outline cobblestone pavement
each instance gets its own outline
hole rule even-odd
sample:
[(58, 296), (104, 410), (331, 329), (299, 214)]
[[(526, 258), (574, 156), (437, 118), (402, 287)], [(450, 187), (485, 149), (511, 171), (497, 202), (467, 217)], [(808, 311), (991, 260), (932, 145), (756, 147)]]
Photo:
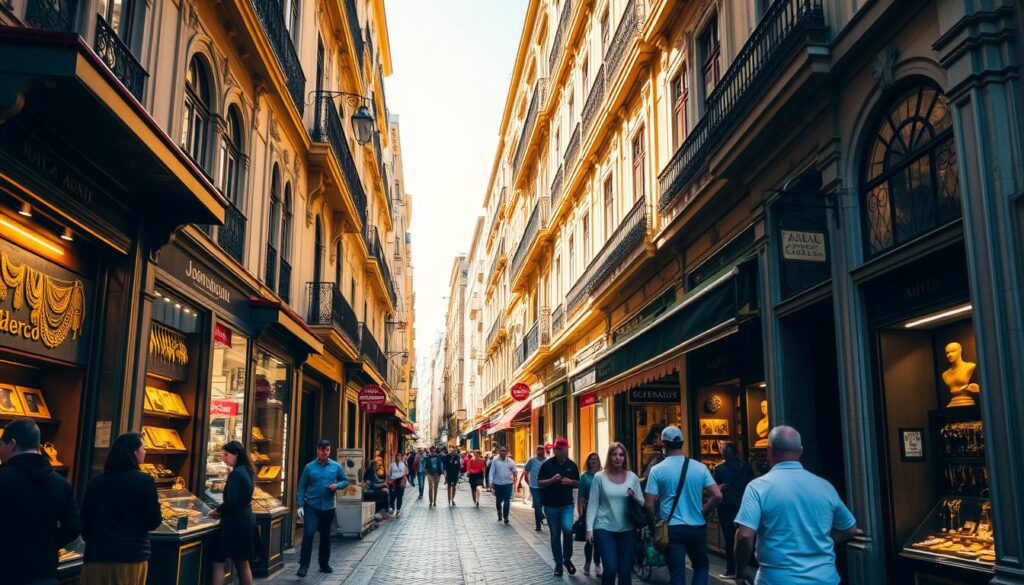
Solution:
[[(467, 484), (460, 484), (455, 507), (445, 506), (444, 485), (439, 490), (439, 505), (431, 510), (426, 499), (416, 500), (417, 490), (409, 487), (402, 515), (396, 519), (384, 521), (362, 539), (335, 539), (332, 545), (331, 565), (335, 572), (328, 574), (318, 573), (316, 562), (316, 547), (308, 576), (300, 580), (295, 574), (298, 567), (298, 548), (285, 554), (285, 569), (261, 583), (317, 585), (390, 585), (411, 579), (429, 585), (473, 585), (515, 583), (519, 585), (552, 584), (560, 581), (553, 576), (548, 531), (534, 532), (532, 509), (520, 502), (513, 503), (509, 526), (498, 522), (493, 496), (484, 492), (479, 509), (473, 506)], [(578, 571), (575, 577), (563, 576), (563, 580), (587, 585), (598, 583), (600, 579), (582, 574), (583, 558), (582, 543), (576, 543), (573, 556)], [(634, 583), (664, 584), (669, 581), (665, 568), (656, 568), (647, 582), (634, 578)], [(721, 559), (712, 558), (712, 584), (723, 583), (713, 578), (724, 569)]]

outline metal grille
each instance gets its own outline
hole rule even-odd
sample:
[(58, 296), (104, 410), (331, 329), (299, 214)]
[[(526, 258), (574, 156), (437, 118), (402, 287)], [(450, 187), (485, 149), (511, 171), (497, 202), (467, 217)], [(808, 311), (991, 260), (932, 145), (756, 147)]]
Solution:
[(581, 129), (580, 123), (577, 123), (568, 143), (564, 157), (564, 166), (567, 172), (570, 173), (577, 159), (579, 152)]
[(533, 209), (521, 239), (511, 262), (510, 274), (513, 281), (518, 278), (520, 272), (523, 267), (531, 249), (536, 241), (540, 230), (546, 229), (547, 225), (549, 204), (549, 197), (539, 198)]
[(365, 46), (362, 35), (362, 30), (359, 24), (355, 0), (346, 0), (345, 4), (345, 8), (348, 25), (352, 42), (356, 52), (355, 57), (357, 64), (357, 70), (362, 71), (362, 65), (364, 57)]
[(220, 226), (217, 231), (217, 241), (219, 246), (234, 259), (240, 263), (243, 262), (246, 226), (247, 222), (246, 218), (242, 213), (234, 204), (229, 203), (225, 210), (225, 214), (224, 225)]
[(608, 77), (614, 81), (623, 62), (624, 57), (632, 41), (638, 38), (644, 22), (644, 3), (630, 0), (620, 20), (612, 41), (609, 47), (606, 59)]
[(572, 0), (563, 0), (563, 6), (560, 15), (559, 21), (552, 43), (552, 47), (549, 56), (549, 72), (553, 74), (563, 47), (563, 36), (570, 17), (572, 12)]
[(97, 24), (94, 48), (97, 55), (137, 100), (141, 102), (146, 80), (149, 75), (131, 52), (128, 46), (124, 43), (101, 15), (97, 14)]
[(318, 92), (316, 99), (316, 114), (313, 128), (311, 132), (311, 138), (317, 142), (329, 143), (336, 161), (341, 168), (345, 184), (356, 208), (361, 223), (365, 226), (367, 222), (367, 198), (345, 135), (333, 98), (325, 92)]
[(285, 303), (290, 303), (290, 288), (291, 266), (289, 262), (282, 258), (280, 262), (280, 270), (278, 286), (278, 294)]
[(74, 19), (77, 7), (77, 0), (29, 0), (26, 7), (25, 20), (31, 27), (47, 30), (69, 32), (73, 30)]
[(523, 160), (528, 150), (530, 140), (534, 126), (535, 126), (540, 106), (544, 99), (546, 87), (546, 78), (542, 78), (535, 81), (533, 92), (519, 140), (513, 160), (513, 177), (517, 176)]
[(300, 114), (304, 113), (304, 105), (305, 77), (290, 34), (286, 26), (281, 8), (281, 3), (276, 0), (251, 0), (252, 5), (261, 23), (286, 77), (288, 90), (294, 104)]
[(561, 332), (565, 325), (565, 308), (564, 304), (560, 304), (552, 313), (552, 336), (555, 337)]
[(563, 186), (563, 178), (564, 180), (563, 172), (564, 166), (559, 165), (551, 185), (551, 192), (550, 194), (552, 202), (552, 208), (557, 209), (561, 201)]
[(354, 311), (335, 283), (327, 282), (311, 282), (306, 284), (309, 303), (309, 311), (307, 321), (310, 325), (325, 326), (333, 326), (354, 345), (359, 345), (359, 323)]
[(568, 316), (571, 318), (587, 298), (605, 282), (610, 274), (623, 263), (627, 256), (643, 242), (646, 233), (647, 219), (645, 200), (641, 198), (625, 217), (612, 236), (605, 244), (570, 290), (566, 300)]
[(277, 251), (272, 245), (268, 243), (266, 249), (267, 254), (265, 270), (265, 278), (264, 282), (273, 289), (276, 279)]
[(382, 378), (386, 378), (387, 374), (387, 359), (376, 340), (365, 324), (360, 324), (360, 354), (377, 372)]
[(603, 64), (598, 70), (584, 106), (582, 117), (582, 134), (586, 136), (595, 120), (596, 114), (605, 96), (605, 68)]

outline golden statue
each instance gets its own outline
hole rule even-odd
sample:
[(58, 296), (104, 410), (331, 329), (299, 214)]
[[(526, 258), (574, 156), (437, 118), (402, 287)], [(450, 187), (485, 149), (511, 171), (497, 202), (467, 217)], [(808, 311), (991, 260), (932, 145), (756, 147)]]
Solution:
[(951, 399), (946, 408), (952, 407), (971, 406), (976, 404), (972, 394), (977, 394), (981, 391), (979, 385), (971, 382), (976, 367), (975, 363), (964, 361), (962, 355), (962, 346), (956, 342), (951, 342), (945, 346), (945, 355), (951, 366), (942, 373), (942, 380), (948, 388), (951, 394)]
[(769, 423), (768, 414), (768, 404), (767, 400), (761, 400), (761, 410), (763, 417), (756, 425), (756, 431), (758, 438), (754, 445), (755, 448), (766, 448), (768, 445)]

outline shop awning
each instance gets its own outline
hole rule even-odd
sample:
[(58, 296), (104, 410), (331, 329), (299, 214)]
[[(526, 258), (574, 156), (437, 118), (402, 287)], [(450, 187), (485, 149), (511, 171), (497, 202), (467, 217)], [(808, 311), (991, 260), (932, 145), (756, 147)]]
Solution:
[(519, 413), (528, 408), (530, 404), (529, 399), (515, 403), (507, 410), (502, 415), (487, 432), (488, 436), (507, 429), (511, 427), (514, 420)]
[(754, 314), (757, 308), (757, 267), (755, 258), (748, 258), (727, 268), (708, 280), (705, 284), (689, 292), (677, 303), (657, 319), (624, 341), (609, 349), (596, 365), (596, 382), (604, 397), (670, 374), (679, 369), (676, 357), (737, 330), (739, 321)]
[(408, 422), (402, 422), (402, 428), (407, 431), (411, 434), (415, 434), (415, 426)]
[(251, 319), (258, 328), (273, 326), (280, 332), (287, 336), (300, 352), (322, 354), (324, 350), (323, 345), (305, 322), (286, 305), (279, 301), (254, 296), (251, 300)]

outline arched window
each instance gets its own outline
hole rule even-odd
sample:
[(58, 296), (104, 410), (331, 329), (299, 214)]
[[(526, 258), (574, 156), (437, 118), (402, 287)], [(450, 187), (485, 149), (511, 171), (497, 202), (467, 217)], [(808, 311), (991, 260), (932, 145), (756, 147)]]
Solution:
[(197, 54), (191, 58), (187, 72), (185, 88), (185, 97), (181, 143), (181, 147), (200, 167), (204, 167), (207, 148), (207, 138), (210, 114), (210, 96), (209, 79), (206, 66)]
[(240, 116), (237, 106), (233, 105), (228, 109), (226, 134), (224, 138), (222, 153), (222, 162), (221, 185), (223, 194), (237, 207), (241, 207), (241, 162), (243, 150), (242, 125)]
[(283, 212), (281, 216), (280, 233), (280, 263), (278, 293), (285, 302), (290, 302), (290, 291), (292, 232), (292, 224), (293, 212), (291, 183), (285, 184)]
[(961, 216), (961, 196), (950, 108), (946, 99), (934, 85), (918, 84), (898, 94), (876, 121), (874, 131), (865, 147), (862, 194), (866, 248), (869, 255), (880, 254)]
[(278, 167), (275, 163), (272, 172), (269, 213), (268, 218), (268, 230), (265, 281), (268, 286), (273, 289), (277, 281), (276, 272), (278, 257), (279, 227), (281, 220), (280, 177), (280, 172)]
[(341, 238), (339, 238), (335, 244), (335, 282), (339, 292), (341, 291), (343, 275), (343, 263), (342, 254), (343, 252)]

